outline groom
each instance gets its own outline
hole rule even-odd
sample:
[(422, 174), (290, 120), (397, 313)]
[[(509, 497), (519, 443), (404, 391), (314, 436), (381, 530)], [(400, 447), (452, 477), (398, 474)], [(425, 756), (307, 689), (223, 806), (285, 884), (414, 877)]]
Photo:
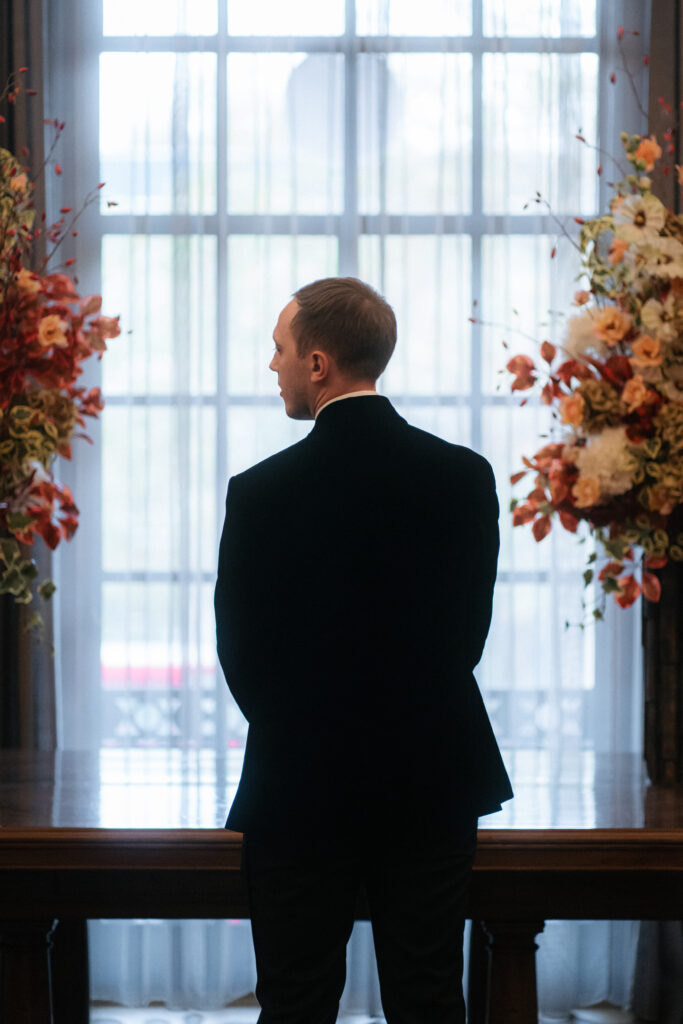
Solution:
[(480, 658), (489, 627), (498, 548), (498, 507), (492, 470), (481, 456), (409, 425), (375, 388), (396, 344), (396, 323), (392, 309), (371, 287), (353, 278), (329, 278), (302, 287), (279, 314), (271, 362), (288, 417), (316, 421), (305, 439), (230, 479), (215, 595), (218, 654), (229, 688), (249, 723), (242, 777), (226, 826), (244, 833), (244, 860), (257, 965), (261, 1024), (334, 1024), (345, 979), (345, 953), (360, 887), (364, 889), (372, 923), (384, 1013), (389, 1024), (452, 1024), (466, 1019), (461, 987), (463, 918), (479, 816), (495, 811), (513, 794), (472, 672)]

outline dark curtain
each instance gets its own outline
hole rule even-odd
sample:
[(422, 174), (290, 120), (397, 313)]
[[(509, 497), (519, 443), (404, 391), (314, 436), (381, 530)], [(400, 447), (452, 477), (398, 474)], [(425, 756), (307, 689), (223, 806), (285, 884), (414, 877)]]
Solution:
[[(642, 922), (640, 931), (633, 994), (633, 1008), (639, 1020), (657, 1022), (661, 1024), (680, 1024), (683, 1020), (683, 923), (679, 921), (666, 922)], [(683, 0), (652, 0), (650, 47), (649, 130), (655, 136), (664, 148), (663, 133), (670, 127), (675, 127), (681, 119), (683, 92), (682, 68), (683, 54)], [(681, 214), (681, 189), (675, 175), (658, 173), (653, 180), (653, 189), (665, 205)], [(683, 165), (683, 147), (681, 143), (680, 131), (676, 131), (671, 141), (675, 147), (675, 163)], [(658, 605), (647, 610), (649, 615), (659, 615)], [(673, 109), (670, 116), (663, 107), (660, 98)], [(678, 694), (678, 701), (683, 700), (683, 694)], [(646, 803), (645, 824), (648, 818)], [(659, 625), (664, 628), (664, 619)], [(650, 740), (657, 742), (656, 736)]]
[[(51, 605), (37, 597), (29, 608), (16, 606), (11, 597), (4, 595), (0, 598), (0, 747), (49, 750), (57, 746), (55, 678)], [(1, 0), (0, 5), (0, 85), (4, 85), (11, 73), (24, 66), (29, 70), (22, 78), (22, 83), (36, 92), (34, 96), (21, 95), (14, 106), (8, 104), (2, 112), (7, 121), (0, 126), (0, 146), (12, 152), (22, 160), (25, 147), (30, 153), (26, 160), (34, 171), (42, 166), (44, 155), (43, 101), (44, 59), (47, 52), (43, 42), (45, 0)], [(51, 556), (40, 539), (29, 551), (39, 565), (39, 580), (51, 575)], [(26, 622), (34, 609), (40, 610), (45, 623), (44, 635), (40, 640), (26, 631)], [(42, 173), (36, 181), (36, 202), (39, 217), (44, 208), (44, 182)], [(41, 246), (35, 245), (34, 262), (42, 260)]]

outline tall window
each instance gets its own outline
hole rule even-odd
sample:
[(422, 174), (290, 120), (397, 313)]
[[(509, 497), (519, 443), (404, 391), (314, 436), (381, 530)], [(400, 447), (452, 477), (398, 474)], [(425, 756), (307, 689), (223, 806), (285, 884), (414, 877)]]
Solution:
[[(626, 38), (638, 62), (646, 36), (648, 5), (630, 0), (323, 0), (58, 0), (50, 5), (50, 116), (69, 117), (63, 176), (53, 203), (74, 205), (97, 181), (107, 181), (100, 207), (85, 212), (75, 244), (82, 292), (103, 290), (105, 312), (121, 314), (122, 331), (93, 373), (108, 402), (91, 448), (82, 446), (64, 473), (83, 512), (78, 536), (57, 555), (62, 741), (68, 747), (150, 748), (162, 757), (161, 781), (176, 757), (186, 757), (236, 783), (246, 727), (216, 666), (212, 596), (227, 477), (302, 437), (312, 426), (287, 420), (268, 367), (274, 321), (296, 287), (322, 276), (352, 273), (376, 285), (398, 313), (399, 343), (380, 387), (410, 422), (481, 451), (494, 465), (501, 503), (501, 552), (492, 631), (477, 677), (512, 769), (536, 771), (543, 756), (597, 749), (633, 749), (639, 729), (625, 675), (610, 676), (613, 629), (564, 629), (581, 619), (583, 549), (557, 529), (539, 546), (526, 531), (510, 527), (508, 479), (550, 426), (544, 406), (520, 410), (500, 372), (511, 351), (533, 351), (526, 333), (560, 343), (578, 269), (570, 247), (557, 247), (557, 222), (534, 199), (538, 189), (561, 220), (593, 215), (606, 201), (594, 151), (576, 140), (577, 133), (615, 152), (620, 131), (643, 129), (627, 87), (611, 88), (618, 23), (642, 32)], [(166, 997), (155, 987), (138, 988), (138, 962), (129, 964), (130, 991), (118, 975), (99, 980), (97, 992), (137, 1000)], [(205, 982), (217, 1003), (252, 983), (216, 976)], [(118, 961), (107, 952), (94, 960), (103, 971)], [(152, 799), (140, 824), (157, 824)], [(216, 808), (207, 806), (202, 824), (215, 824)], [(352, 955), (351, 977), (366, 976)]]
[(495, 466), (502, 506), (502, 548), (493, 633), (479, 675), (501, 739), (507, 746), (542, 747), (558, 740), (592, 744), (593, 633), (562, 628), (580, 617), (582, 552), (571, 538), (552, 537), (540, 546), (507, 521), (508, 477), (547, 425), (542, 409), (518, 411), (499, 372), (507, 359), (502, 339), (523, 350), (530, 344), (501, 327), (469, 322), (473, 299), (484, 320), (559, 340), (576, 270), (570, 251), (549, 260), (558, 232), (547, 210), (532, 201), (537, 188), (563, 220), (596, 213), (598, 200), (597, 156), (574, 136), (604, 141), (610, 118), (604, 84), (615, 51), (606, 14), (595, 0), (518, 5), (510, 0), (424, 0), (331, 0), (323, 4), (246, 0), (160, 3), (106, 0), (79, 10), (90, 50), (77, 100), (84, 116), (76, 122), (90, 155), (78, 162), (108, 184), (89, 220), (88, 275), (99, 265), (106, 309), (120, 312), (124, 335), (113, 342), (100, 368), (107, 403), (101, 438), (101, 504), (86, 511), (98, 519), (102, 574), (88, 604), (99, 609), (99, 710), (93, 712), (106, 745), (239, 745), (244, 729), (216, 671), (211, 598), (227, 477), (304, 435), (311, 426), (286, 420), (269, 371), (270, 337), (278, 310), (301, 283), (330, 274), (355, 274), (375, 284), (397, 309), (400, 343), (380, 386), (411, 421), (483, 452)]

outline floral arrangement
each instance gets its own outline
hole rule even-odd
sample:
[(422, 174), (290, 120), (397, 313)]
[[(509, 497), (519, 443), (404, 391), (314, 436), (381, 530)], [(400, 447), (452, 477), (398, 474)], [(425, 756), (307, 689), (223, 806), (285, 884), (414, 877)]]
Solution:
[[(513, 525), (530, 524), (537, 542), (548, 534), (555, 517), (567, 531), (575, 532), (583, 521), (608, 559), (597, 574), (600, 585), (622, 607), (630, 606), (642, 594), (650, 601), (660, 600), (661, 584), (655, 572), (670, 560), (683, 561), (683, 524), (677, 512), (683, 503), (683, 217), (669, 211), (653, 193), (650, 175), (663, 155), (657, 138), (621, 134), (628, 167), (623, 179), (615, 185), (607, 214), (580, 223), (578, 246), (586, 287), (574, 295), (575, 311), (568, 319), (561, 348), (546, 341), (541, 345), (539, 367), (528, 355), (516, 355), (507, 362), (514, 392), (539, 386), (541, 401), (551, 407), (560, 425), (559, 435), (522, 463), (526, 468), (510, 477), (513, 484), (532, 472), (534, 485), (524, 500), (512, 502)], [(593, 582), (597, 555), (593, 553), (583, 580)], [(683, 168), (676, 166), (679, 182), (683, 185)], [(601, 619), (602, 611), (597, 607), (592, 614)]]
[[(36, 224), (34, 185), (29, 169), (8, 151), (0, 148), (0, 593), (11, 594), (16, 603), (29, 604), (33, 598), (32, 584), (39, 571), (20, 545), (32, 545), (36, 536), (41, 537), (51, 550), (72, 537), (78, 525), (78, 511), (69, 488), (57, 481), (52, 470), (57, 456), (72, 458), (71, 439), (88, 436), (76, 428), (85, 426), (84, 416), (96, 417), (104, 405), (99, 388), (87, 388), (78, 384), (83, 362), (96, 352), (101, 359), (107, 340), (120, 334), (118, 319), (100, 315), (101, 299), (99, 295), (79, 296), (74, 278), (62, 271), (76, 262), (70, 258), (54, 273), (46, 269), (67, 234), (77, 235), (73, 225), (85, 208), (95, 199), (101, 184), (87, 199), (78, 213), (64, 206), (58, 221), (44, 230), (49, 250), (39, 269), (32, 270), (32, 247), (44, 229)], [(27, 69), (23, 68), (10, 78), (0, 98), (14, 104), (21, 89), (20, 77)], [(49, 598), (56, 587), (46, 579), (36, 587), (42, 598)], [(55, 137), (47, 159), (48, 164), (63, 124), (52, 120)], [(39, 613), (29, 620), (29, 627), (41, 625)]]

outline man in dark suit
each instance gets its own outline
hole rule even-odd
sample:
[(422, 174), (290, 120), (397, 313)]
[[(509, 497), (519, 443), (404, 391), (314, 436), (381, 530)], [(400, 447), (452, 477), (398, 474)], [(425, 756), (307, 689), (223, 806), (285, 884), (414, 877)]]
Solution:
[(397, 341), (394, 312), (372, 288), (353, 278), (331, 278), (301, 288), (278, 317), (272, 363), (289, 417), (316, 420), (307, 438), (229, 480), (215, 598), (218, 655), (231, 691), (249, 723), (242, 777), (226, 826), (244, 833), (244, 859), (257, 964), (261, 1024), (333, 1024), (345, 978), (345, 952), (359, 889), (365, 890), (372, 923), (384, 1011), (389, 1024), (454, 1024), (465, 1019), (461, 980), (464, 907), (480, 815), (495, 811), (513, 794), (472, 672), (480, 658), (489, 627), (498, 549), (498, 506), (491, 467), (479, 455), (409, 425), (374, 388)]

